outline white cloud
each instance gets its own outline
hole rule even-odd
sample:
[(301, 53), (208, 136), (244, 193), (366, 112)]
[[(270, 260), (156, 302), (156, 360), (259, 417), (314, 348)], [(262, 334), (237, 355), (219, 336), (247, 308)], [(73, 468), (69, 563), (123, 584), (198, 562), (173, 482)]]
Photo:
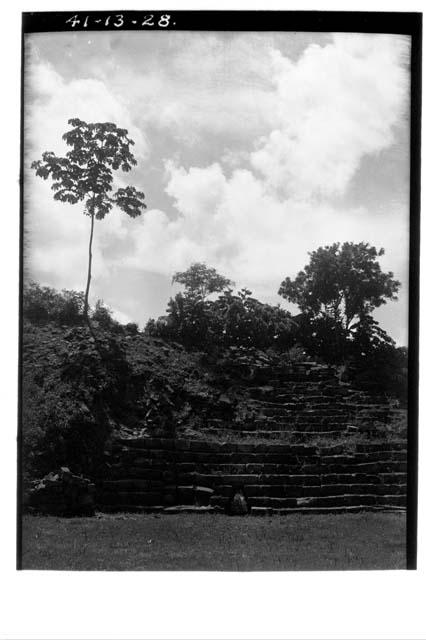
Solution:
[(66, 83), (50, 64), (38, 61), (35, 55), (27, 61), (26, 76), (26, 106), (24, 116), (26, 137), (25, 141), (26, 151), (36, 155), (45, 150), (51, 150), (60, 153), (66, 152), (66, 146), (62, 139), (62, 135), (69, 126), (67, 123), (70, 118), (76, 117), (91, 122), (110, 121), (119, 122), (122, 127), (128, 128), (130, 135), (135, 141), (135, 153), (140, 160), (148, 153), (147, 141), (142, 131), (137, 127), (125, 101), (111, 91), (104, 82), (97, 79), (76, 79)]
[(266, 135), (277, 120), (276, 89), (271, 76), (271, 59), (273, 39), (271, 35), (248, 33), (226, 37), (221, 34), (168, 32), (167, 34), (157, 32), (154, 38), (152, 34), (143, 34), (143, 42), (140, 34), (128, 33), (127, 42), (142, 47), (140, 55), (127, 55), (125, 65), (100, 64), (96, 57), (90, 63), (93, 75), (102, 78), (119, 93), (125, 94), (129, 105), (143, 127), (152, 126), (171, 135), (187, 145), (204, 144), (206, 136), (229, 134), (231, 141), (247, 142), (247, 136)]
[(349, 240), (357, 242), (364, 241), (387, 248), (385, 268), (395, 268), (400, 278), (406, 278), (406, 258), (408, 254), (408, 218), (401, 224), (399, 210), (389, 211), (387, 216), (375, 216), (361, 208), (347, 210), (306, 199), (281, 199), (268, 192), (263, 181), (246, 170), (236, 170), (228, 180), (216, 163), (204, 169), (191, 169), (185, 172), (182, 168), (169, 166), (170, 180), (167, 188), (170, 195), (174, 197), (180, 214), (179, 219), (171, 221), (164, 212), (151, 210), (145, 216), (144, 221), (133, 230), (135, 249), (133, 255), (124, 259), (125, 264), (169, 275), (176, 270), (184, 269), (193, 261), (205, 261), (236, 281), (238, 285), (251, 287), (260, 295), (274, 295), (284, 275), (293, 275), (308, 262), (307, 253), (321, 245)]
[[(386, 248), (384, 268), (392, 269), (405, 283), (408, 251), (408, 202), (383, 214), (345, 203), (344, 195), (364, 156), (379, 153), (394, 143), (394, 129), (404, 120), (409, 75), (405, 67), (408, 40), (395, 36), (338, 35), (327, 46), (310, 45), (299, 59), (291, 61), (259, 35), (225, 39), (207, 34), (202, 38), (170, 34), (171, 49), (164, 45), (160, 58), (141, 62), (140, 69), (94, 58), (87, 64), (93, 78), (66, 80), (49, 65), (33, 59), (27, 73), (29, 78), (26, 114), (26, 148), (30, 161), (46, 149), (61, 153), (60, 139), (68, 117), (76, 116), (89, 120), (114, 120), (129, 129), (140, 155), (149, 153), (147, 135), (166, 128), (170, 136), (182, 140), (179, 162), (165, 162), (165, 191), (173, 200), (178, 217), (171, 217), (169, 210), (149, 209), (140, 220), (128, 221), (114, 212), (95, 228), (93, 294), (108, 300), (107, 291), (97, 293), (97, 277), (102, 277), (104, 287), (111, 269), (132, 268), (170, 276), (174, 271), (184, 269), (193, 261), (204, 261), (264, 298), (274, 296), (284, 275), (293, 275), (308, 262), (307, 252), (335, 241), (366, 241)], [(28, 173), (26, 187), (28, 208), (29, 265), (34, 275), (57, 286), (83, 288), (87, 262), (88, 221), (76, 207), (53, 202), (48, 185)], [(198, 167), (190, 155), (210, 142), (218, 146), (217, 162)], [(150, 149), (155, 158), (167, 157), (167, 148)], [(115, 308), (121, 309), (117, 293)]]
[(402, 65), (408, 55), (408, 39), (379, 35), (342, 34), (335, 36), (333, 43), (322, 47), (311, 44), (297, 62), (291, 62), (276, 51), (274, 58), (274, 69), (279, 99), (280, 126), (274, 129), (251, 156), (252, 166), (261, 172), (269, 185), (292, 197), (342, 194), (356, 171), (363, 155), (378, 152), (394, 143), (393, 128), (400, 121), (407, 107), (408, 75)]

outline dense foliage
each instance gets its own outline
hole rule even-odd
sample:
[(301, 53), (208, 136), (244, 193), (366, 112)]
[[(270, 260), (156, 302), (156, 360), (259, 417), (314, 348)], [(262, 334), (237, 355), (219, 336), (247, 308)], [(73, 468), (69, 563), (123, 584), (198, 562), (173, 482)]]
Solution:
[(205, 300), (200, 296), (187, 292), (178, 294), (169, 301), (167, 316), (161, 317), (157, 321), (149, 320), (145, 331), (150, 335), (180, 342), (188, 348), (208, 351), (233, 346), (240, 346), (251, 348), (266, 349), (272, 347), (279, 349), (285, 349), (293, 344), (293, 336), (296, 325), (292, 322), (290, 314), (279, 307), (265, 304), (254, 298), (249, 290), (243, 289), (235, 294), (230, 290), (225, 291), (215, 300)]
[[(306, 359), (310, 357), (329, 364), (343, 366), (352, 382), (365, 389), (398, 397), (402, 402), (406, 402), (407, 359), (405, 349), (398, 349), (393, 341), (371, 316), (372, 309), (386, 303), (386, 299), (395, 299), (400, 283), (393, 279), (393, 273), (383, 273), (377, 260), (384, 252), (364, 243), (335, 244), (312, 252), (310, 262), (293, 282), (288, 277), (281, 285), (279, 294), (300, 306), (301, 314), (292, 318), (288, 312), (279, 307), (259, 302), (246, 288), (234, 293), (229, 287), (229, 280), (203, 264), (192, 265), (187, 271), (175, 274), (174, 280), (184, 285), (185, 289), (169, 301), (166, 315), (148, 322), (145, 330), (147, 334), (178, 342), (187, 348), (213, 353), (224, 365), (243, 349), (249, 350), (241, 358), (250, 358), (250, 349), (273, 350), (287, 360), (291, 351), (295, 349)], [(222, 290), (215, 300), (209, 299), (208, 294)]]
[(301, 311), (314, 318), (331, 319), (335, 326), (340, 326), (344, 331), (348, 332), (356, 321), (360, 322), (376, 308), (386, 303), (387, 300), (396, 300), (396, 294), (400, 286), (399, 282), (393, 279), (393, 272), (383, 273), (377, 258), (385, 253), (383, 249), (378, 250), (367, 243), (344, 242), (342, 246), (338, 242), (310, 253), (310, 261), (294, 280), (287, 277), (281, 284), (278, 293), (286, 299), (300, 307)]
[(130, 371), (124, 348), (125, 334), (116, 334), (99, 330), (96, 343), (85, 325), (68, 327), (52, 322), (37, 326), (24, 320), (23, 347), (23, 445), (24, 457), (28, 471), (42, 474), (63, 465), (70, 466), (76, 473), (96, 474), (103, 461), (103, 451), (113, 423), (125, 409), (126, 394)]
[(72, 325), (80, 325), (83, 321), (84, 293), (67, 290), (63, 290), (59, 292), (52, 288), (45, 286), (41, 286), (37, 283), (31, 281), (24, 286), (23, 305), (23, 314), (27, 319), (36, 324), (44, 324), (51, 321), (61, 324)]
[[(42, 325), (50, 322), (54, 322), (63, 325), (75, 326), (84, 324), (84, 293), (65, 289), (58, 291), (50, 287), (43, 286), (31, 281), (24, 285), (23, 300), (23, 316), (34, 324)], [(102, 301), (98, 300), (93, 311), (89, 307), (88, 311), (93, 321), (105, 328), (121, 330), (119, 323), (113, 319), (110, 309)]]

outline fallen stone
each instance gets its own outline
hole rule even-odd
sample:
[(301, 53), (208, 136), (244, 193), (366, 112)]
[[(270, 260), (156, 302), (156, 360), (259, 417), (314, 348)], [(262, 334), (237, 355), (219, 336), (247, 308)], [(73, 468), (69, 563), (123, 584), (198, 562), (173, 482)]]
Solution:
[(94, 515), (95, 507), (95, 486), (90, 480), (74, 474), (67, 467), (63, 467), (57, 472), (52, 472), (48, 474), (30, 490), (26, 503), (29, 509), (42, 513), (68, 516), (81, 515), (85, 515), (89, 516)]

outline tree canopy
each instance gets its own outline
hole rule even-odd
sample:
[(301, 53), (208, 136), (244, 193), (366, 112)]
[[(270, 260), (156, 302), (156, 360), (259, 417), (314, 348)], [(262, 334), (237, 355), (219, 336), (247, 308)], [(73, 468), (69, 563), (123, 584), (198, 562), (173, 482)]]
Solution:
[(362, 321), (376, 308), (384, 304), (389, 300), (396, 300), (400, 282), (394, 279), (392, 272), (383, 272), (377, 259), (384, 254), (384, 249), (377, 249), (364, 242), (359, 243), (345, 242), (322, 247), (310, 254), (310, 263), (292, 280), (288, 277), (282, 282), (278, 292), (282, 297), (298, 305), (303, 312), (315, 317), (328, 318), (348, 332), (357, 322)]
[(218, 293), (233, 285), (232, 281), (218, 273), (216, 269), (209, 267), (203, 263), (192, 263), (186, 271), (180, 272), (176, 272), (173, 276), (172, 283), (176, 282), (180, 284), (184, 285), (186, 292), (191, 296), (198, 296), (203, 300), (209, 295), (213, 293)]

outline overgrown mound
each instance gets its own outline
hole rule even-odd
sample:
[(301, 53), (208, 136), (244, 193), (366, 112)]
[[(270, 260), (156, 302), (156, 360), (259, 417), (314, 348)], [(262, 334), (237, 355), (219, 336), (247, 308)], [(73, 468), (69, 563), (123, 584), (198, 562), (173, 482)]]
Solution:
[(50, 322), (37, 325), (25, 319), (23, 328), (22, 401), (24, 471), (31, 477), (40, 477), (51, 470), (66, 465), (75, 472), (95, 476), (103, 470), (105, 444), (114, 431), (122, 436), (191, 434), (197, 432), (208, 418), (233, 416), (239, 404), (243, 406), (245, 397), (244, 378), (249, 381), (252, 369), (244, 358), (230, 352), (215, 366), (200, 352), (187, 352), (180, 344), (167, 342), (124, 328), (110, 330), (93, 321), (96, 341), (85, 325), (68, 326)]

